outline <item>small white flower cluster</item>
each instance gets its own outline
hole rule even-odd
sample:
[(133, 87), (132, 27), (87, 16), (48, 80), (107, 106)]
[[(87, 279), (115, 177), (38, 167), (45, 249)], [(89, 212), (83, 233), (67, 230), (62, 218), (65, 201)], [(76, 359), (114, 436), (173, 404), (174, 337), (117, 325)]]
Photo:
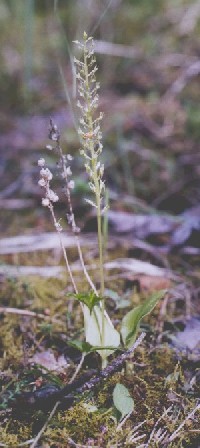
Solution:
[[(83, 52), (83, 62), (75, 58), (74, 60), (77, 71), (78, 90), (80, 99), (78, 100), (77, 105), (81, 110), (81, 116), (79, 121), (80, 125), (78, 132), (82, 141), (82, 147), (80, 151), (81, 155), (86, 159), (85, 167), (90, 179), (89, 186), (92, 192), (98, 197), (102, 205), (105, 188), (105, 184), (103, 180), (104, 169), (104, 165), (99, 161), (99, 157), (102, 152), (103, 146), (101, 142), (102, 138), (102, 134), (100, 129), (100, 125), (103, 115), (101, 112), (97, 118), (94, 118), (95, 112), (98, 106), (98, 91), (100, 86), (96, 79), (95, 74), (97, 70), (96, 61), (94, 54), (94, 46), (93, 39), (84, 33), (84, 39), (83, 43), (75, 42)], [(97, 206), (93, 201), (85, 200), (91, 205), (97, 208)]]
[(69, 154), (66, 155), (66, 156), (62, 154), (61, 157), (59, 164), (59, 166), (61, 169), (61, 175), (63, 179), (64, 179), (66, 184), (66, 188), (67, 188), (70, 190), (74, 189), (75, 184), (73, 180), (69, 180), (69, 178), (72, 174), (71, 166), (66, 164), (68, 164), (68, 161), (72, 161), (73, 159), (73, 157)]
[[(71, 200), (71, 190), (74, 189), (75, 184), (73, 180), (70, 178), (72, 174), (71, 166), (68, 164), (74, 159), (70, 154), (64, 155), (62, 149), (60, 142), (60, 133), (58, 128), (51, 118), (50, 122), (49, 133), (49, 138), (53, 143), (53, 145), (47, 145), (46, 148), (59, 154), (59, 161), (57, 165), (61, 173), (61, 176), (64, 181), (64, 192), (68, 202), (69, 211), (70, 212), (66, 214), (68, 223), (71, 227), (74, 233), (79, 234), (80, 230), (76, 225)], [(42, 201), (43, 205), (51, 207), (53, 202), (55, 202), (55, 197), (53, 194), (52, 190), (48, 189), (46, 196)], [(46, 187), (46, 179), (50, 181), (50, 175), (46, 168), (46, 172), (42, 171), (42, 177), (39, 182), (42, 187)], [(58, 231), (62, 230), (60, 224), (54, 219), (54, 225)], [(44, 170), (44, 165), (40, 161), (40, 165)]]
[(59, 169), (60, 167), (62, 178), (65, 180), (66, 186), (71, 191), (74, 187), (74, 181), (72, 180), (68, 180), (69, 176), (73, 175), (72, 174), (71, 168), (68, 164), (68, 161), (72, 161), (73, 157), (69, 154), (65, 155), (63, 155), (62, 149), (60, 145), (60, 133), (58, 128), (56, 124), (54, 124), (52, 118), (50, 121), (49, 135), (49, 139), (53, 141), (54, 142), (54, 146), (50, 145), (47, 145), (46, 148), (51, 151), (54, 150), (59, 153), (60, 157), (58, 164)]
[(59, 198), (55, 192), (50, 188), (50, 181), (52, 180), (53, 176), (53, 175), (50, 170), (46, 167), (45, 166), (45, 159), (42, 158), (38, 160), (38, 166), (41, 167), (40, 174), (40, 178), (38, 182), (39, 186), (45, 189), (45, 196), (42, 200), (42, 204), (43, 206), (51, 208), (53, 203), (58, 202)]

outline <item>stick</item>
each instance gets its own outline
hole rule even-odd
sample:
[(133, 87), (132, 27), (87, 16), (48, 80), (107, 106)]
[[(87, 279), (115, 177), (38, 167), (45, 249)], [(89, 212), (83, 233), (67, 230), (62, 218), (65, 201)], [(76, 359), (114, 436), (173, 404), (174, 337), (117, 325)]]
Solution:
[(5, 314), (13, 314), (25, 316), (38, 318), (41, 319), (50, 320), (53, 322), (59, 323), (61, 321), (50, 316), (39, 313), (34, 312), (32, 311), (15, 308), (9, 307), (0, 307), (0, 313)]
[(90, 379), (85, 381), (85, 376), (78, 379), (58, 390), (52, 390), (52, 386), (44, 387), (33, 392), (25, 392), (21, 394), (18, 400), (24, 406), (28, 406), (28, 408), (45, 409), (46, 412), (49, 408), (57, 402), (59, 402), (59, 408), (68, 409), (83, 398), (84, 393), (93, 389), (100, 384), (102, 380), (104, 380), (108, 378), (120, 369), (124, 363), (133, 353), (138, 346), (143, 341), (145, 334), (143, 331), (131, 348), (124, 353), (120, 355), (109, 365), (105, 369), (100, 371), (96, 376), (91, 375), (91, 371), (86, 374), (90, 374)]
[[(143, 331), (131, 348), (121, 355), (120, 355), (115, 359), (114, 359), (112, 363), (105, 368), (104, 370), (100, 371), (99, 375), (91, 379), (80, 387), (76, 389), (75, 388), (75, 393), (78, 394), (83, 394), (84, 392), (92, 389), (101, 382), (102, 379), (106, 379), (119, 370), (119, 369), (129, 357), (136, 349), (143, 340), (146, 334)], [(65, 393), (69, 391), (69, 384), (59, 391), (60, 400), (64, 399)], [(71, 386), (72, 388), (73, 384), (72, 382)]]

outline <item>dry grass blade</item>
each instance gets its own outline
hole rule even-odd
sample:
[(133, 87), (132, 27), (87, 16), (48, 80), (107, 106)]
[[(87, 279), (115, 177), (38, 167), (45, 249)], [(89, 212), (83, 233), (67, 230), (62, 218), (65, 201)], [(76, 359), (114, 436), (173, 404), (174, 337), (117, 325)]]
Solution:
[(164, 410), (164, 411), (155, 424), (153, 429), (149, 437), (149, 439), (146, 445), (146, 448), (148, 448), (152, 442), (158, 442), (160, 439), (160, 437), (162, 441), (165, 436), (166, 438), (167, 432), (164, 428), (158, 428), (159, 425), (162, 419), (166, 416), (171, 412), (173, 407), (171, 405), (170, 407)]
[(169, 438), (169, 442), (171, 442), (175, 440), (180, 434), (185, 425), (189, 419), (192, 419), (195, 413), (199, 410), (200, 410), (200, 404), (198, 404), (186, 417), (185, 419), (173, 433)]

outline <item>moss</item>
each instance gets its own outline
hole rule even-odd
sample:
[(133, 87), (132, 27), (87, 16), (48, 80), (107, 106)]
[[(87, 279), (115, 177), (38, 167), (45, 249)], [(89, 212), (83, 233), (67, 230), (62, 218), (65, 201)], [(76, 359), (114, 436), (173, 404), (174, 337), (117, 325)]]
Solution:
[(23, 355), (22, 336), (19, 327), (19, 317), (14, 315), (8, 315), (1, 319), (0, 326), (0, 367), (2, 370), (6, 369), (10, 367), (15, 370), (19, 365), (22, 361)]
[(19, 445), (17, 444), (24, 442), (30, 438), (31, 436), (31, 427), (15, 420), (14, 419), (10, 419), (10, 421), (3, 426), (1, 426), (1, 443), (4, 443), (10, 447), (15, 447)]
[(55, 443), (65, 442), (63, 441), (66, 440), (66, 435), (71, 438), (76, 442), (86, 443), (90, 438), (96, 440), (99, 436), (101, 434), (102, 428), (106, 428), (106, 436), (103, 442), (106, 442), (112, 434), (115, 424), (111, 417), (111, 412), (107, 413), (108, 412), (103, 413), (100, 411), (92, 412), (88, 412), (82, 404), (78, 404), (69, 411), (67, 412), (59, 412), (57, 416), (53, 420), (48, 427), (44, 435), (45, 439), (50, 440)]
[[(148, 440), (149, 435), (165, 409), (172, 405), (174, 409), (174, 419), (166, 418), (161, 419), (161, 426), (172, 434), (195, 406), (197, 392), (195, 388), (187, 393), (186, 386), (185, 372), (188, 368), (188, 360), (183, 358), (178, 362), (175, 352), (167, 345), (160, 347), (152, 346), (146, 337), (146, 342), (139, 346), (133, 360), (129, 360), (123, 370), (102, 383), (90, 397), (91, 403), (97, 407), (96, 412), (90, 412), (87, 408), (88, 398), (67, 411), (59, 411), (53, 418), (42, 437), (41, 447), (47, 445), (66, 448), (68, 438), (72, 438), (76, 443), (101, 446), (134, 446), (129, 440), (132, 429), (141, 422), (147, 420), (143, 426), (144, 442)], [(44, 314), (48, 312), (50, 320), (43, 321), (36, 319), (13, 315), (5, 315), (1, 317), (0, 333), (1, 363), (1, 369), (4, 373), (3, 386), (6, 390), (3, 405), (5, 409), (7, 398), (17, 390), (32, 390), (33, 384), (41, 375), (41, 371), (34, 370), (24, 361), (23, 340), (24, 335), (33, 353), (38, 347), (42, 350), (49, 346), (58, 348), (61, 341), (63, 346), (64, 341), (82, 328), (82, 316), (79, 305), (65, 295), (65, 282), (61, 279), (43, 279), (35, 278), (24, 281), (12, 280), (3, 283), (2, 301), (5, 306), (11, 305), (33, 310)], [(26, 439), (34, 437), (48, 417), (44, 413), (41, 419), (34, 412), (31, 416), (22, 415), (20, 420), (11, 418), (8, 425), (5, 418), (1, 418), (3, 425), (2, 442), (14, 446)], [(112, 392), (117, 382), (123, 383), (128, 389), (135, 402), (135, 410), (124, 425), (122, 431), (116, 432), (117, 423), (117, 415), (113, 407)], [(182, 442), (182, 436), (171, 444), (170, 448), (184, 447), (190, 448), (197, 435), (189, 431), (197, 429), (200, 417), (198, 412), (195, 419), (189, 421), (191, 426), (185, 426), (184, 437)], [(147, 322), (152, 326), (155, 321), (157, 311), (148, 317)], [(70, 304), (71, 308), (66, 320), (67, 300)], [(121, 318), (123, 310), (117, 310), (117, 318)], [(51, 322), (51, 317), (57, 318), (56, 322)], [(31, 357), (28, 351), (27, 358)], [(13, 385), (8, 386), (11, 380)], [(131, 300), (136, 300), (135, 295)]]
[(121, 376), (121, 375), (122, 374), (118, 373), (114, 375), (102, 385), (101, 386), (100, 390), (97, 396), (97, 401), (99, 406), (104, 407), (108, 407), (110, 404), (112, 407), (112, 391), (114, 388), (117, 382), (120, 382)]
[[(119, 445), (130, 447), (135, 445), (128, 442), (132, 430), (136, 425), (145, 420), (142, 430), (145, 437), (143, 441), (147, 441), (152, 430), (165, 409), (172, 405), (174, 410), (174, 418), (163, 417), (161, 421), (161, 427), (166, 429), (171, 435), (195, 406), (195, 397), (186, 394), (184, 388), (185, 377), (182, 364), (178, 363), (173, 350), (168, 347), (155, 349), (149, 354), (148, 349), (148, 342), (138, 349), (134, 360), (128, 361), (128, 367), (105, 381), (101, 385), (90, 398), (91, 404), (97, 407), (96, 412), (89, 412), (88, 398), (67, 411), (59, 411), (53, 418), (43, 435), (41, 443), (42, 448), (47, 442), (50, 446), (67, 447), (67, 439), (71, 438), (77, 443), (89, 445), (90, 442), (100, 446), (121, 446)], [(135, 411), (123, 426), (123, 431), (116, 432), (117, 422), (112, 400), (112, 393), (116, 382), (122, 382), (128, 389), (135, 402)], [(25, 415), (21, 422), (11, 419), (9, 424), (3, 425), (2, 442), (14, 446), (18, 443), (34, 436), (39, 431), (38, 426), (32, 431), (33, 422), (38, 420), (37, 415), (32, 415), (28, 426)], [(185, 447), (191, 447), (196, 434), (189, 431), (197, 429), (200, 421), (200, 416), (198, 412), (194, 420), (190, 420), (184, 431), (184, 439), (182, 443), (182, 436), (171, 444), (170, 448)], [(12, 334), (13, 321), (6, 316), (5, 321)], [(39, 426), (45, 422), (46, 414), (40, 421)], [(18, 319), (15, 317), (14, 328), (18, 326)], [(22, 435), (20, 427), (25, 428)], [(14, 435), (10, 428), (15, 428)], [(20, 354), (20, 339), (18, 349)], [(9, 345), (9, 339), (5, 339)], [(154, 442), (152, 448), (156, 446)], [(11, 355), (9, 352), (9, 360)]]
[(33, 296), (29, 283), (25, 280), (18, 279), (13, 277), (14, 278), (9, 278), (4, 281), (1, 286), (0, 293), (0, 299), (1, 305), (13, 307), (21, 307), (25, 304), (24, 303), (26, 297), (29, 301), (30, 300), (34, 297)]

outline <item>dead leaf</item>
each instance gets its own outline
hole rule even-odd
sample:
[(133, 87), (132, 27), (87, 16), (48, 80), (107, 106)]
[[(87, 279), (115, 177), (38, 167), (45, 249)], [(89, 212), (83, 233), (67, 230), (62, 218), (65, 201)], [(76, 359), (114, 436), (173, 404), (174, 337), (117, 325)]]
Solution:
[(172, 246), (176, 246), (187, 245), (195, 247), (199, 247), (200, 235), (200, 207), (196, 206), (189, 209), (185, 211), (182, 215), (183, 220), (179, 227), (174, 231), (172, 235), (171, 242), (170, 242)]
[(64, 356), (63, 355), (59, 356), (56, 359), (55, 355), (51, 349), (41, 352), (36, 352), (32, 358), (30, 360), (31, 363), (38, 364), (45, 368), (41, 371), (43, 371), (44, 374), (46, 371), (46, 369), (50, 371), (55, 371), (53, 372), (61, 373), (66, 370), (68, 366), (67, 362)]
[(193, 350), (199, 347), (199, 352), (200, 350), (200, 319), (194, 317), (187, 321), (185, 326), (184, 331), (181, 331), (177, 332), (175, 338), (172, 340), (176, 343), (175, 344), (185, 349)]
[(141, 276), (134, 277), (139, 281), (141, 290), (147, 290), (149, 293), (155, 291), (164, 289), (168, 289), (172, 287), (172, 282), (170, 279), (163, 277), (158, 277), (154, 276), (154, 277), (146, 275), (141, 275)]

